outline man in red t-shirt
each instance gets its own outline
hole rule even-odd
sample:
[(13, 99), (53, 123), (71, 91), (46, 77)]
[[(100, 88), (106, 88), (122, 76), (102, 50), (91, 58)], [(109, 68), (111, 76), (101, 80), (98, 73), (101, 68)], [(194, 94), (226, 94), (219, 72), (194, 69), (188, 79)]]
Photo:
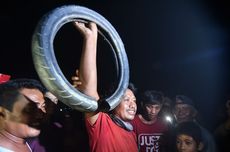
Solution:
[(135, 116), (134, 120), (131, 122), (134, 128), (134, 132), (136, 133), (138, 140), (138, 147), (140, 151), (141, 152), (158, 152), (167, 151), (167, 144), (166, 139), (165, 137), (168, 130), (168, 126), (166, 122), (162, 121), (159, 117), (159, 113), (163, 104), (163, 94), (160, 92), (152, 90), (147, 90), (141, 94), (140, 99), (142, 111), (142, 113)]
[[(85, 113), (86, 125), (89, 137), (90, 150), (94, 152), (137, 152), (136, 136), (132, 129), (132, 125), (128, 122), (135, 118), (136, 111), (136, 99), (133, 93), (130, 89), (127, 89), (119, 105), (113, 110), (112, 115), (107, 114), (102, 112), (97, 112)], [(80, 78), (81, 85), (77, 88), (87, 95), (91, 96), (97, 100), (99, 99), (97, 88), (97, 72), (96, 59), (97, 37), (97, 33), (98, 33), (96, 24), (91, 22), (87, 25), (81, 22), (74, 22), (76, 27), (83, 35), (84, 39), (83, 50), (80, 64), (79, 75), (72, 77), (73, 82), (75, 85)]]

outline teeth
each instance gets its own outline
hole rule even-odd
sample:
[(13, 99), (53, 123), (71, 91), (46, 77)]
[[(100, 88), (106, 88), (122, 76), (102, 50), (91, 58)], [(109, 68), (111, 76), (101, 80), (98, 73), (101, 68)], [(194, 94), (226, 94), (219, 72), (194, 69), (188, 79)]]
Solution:
[(129, 114), (135, 114), (135, 111), (132, 110), (127, 112), (131, 113)]

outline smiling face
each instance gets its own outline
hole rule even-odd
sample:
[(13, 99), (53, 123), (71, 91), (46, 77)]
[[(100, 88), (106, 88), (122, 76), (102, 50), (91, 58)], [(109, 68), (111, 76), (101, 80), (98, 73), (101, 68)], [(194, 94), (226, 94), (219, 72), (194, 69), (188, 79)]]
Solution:
[(5, 119), (5, 129), (9, 132), (16, 136), (21, 138), (34, 137), (39, 135), (40, 134), (40, 130), (38, 129), (44, 117), (45, 112), (44, 103), (45, 101), (43, 95), (39, 90), (35, 89), (22, 89), (21, 91), (21, 95), (19, 96), (17, 101), (13, 104), (12, 110), (9, 114), (9, 119)]
[(179, 123), (193, 120), (195, 118), (196, 114), (196, 113), (195, 109), (191, 106), (187, 104), (176, 104), (174, 109), (174, 113), (177, 121)]
[(114, 114), (120, 118), (124, 121), (130, 121), (134, 119), (136, 113), (137, 107), (136, 102), (136, 98), (133, 93), (130, 89), (127, 89), (125, 93), (125, 94), (121, 100), (120, 104), (114, 109)]

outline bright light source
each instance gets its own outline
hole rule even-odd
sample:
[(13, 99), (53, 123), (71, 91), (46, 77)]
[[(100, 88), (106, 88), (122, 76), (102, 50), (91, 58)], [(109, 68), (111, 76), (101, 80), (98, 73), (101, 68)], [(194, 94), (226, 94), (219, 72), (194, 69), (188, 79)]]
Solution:
[(172, 123), (172, 118), (169, 116), (165, 116), (165, 120), (171, 123)]

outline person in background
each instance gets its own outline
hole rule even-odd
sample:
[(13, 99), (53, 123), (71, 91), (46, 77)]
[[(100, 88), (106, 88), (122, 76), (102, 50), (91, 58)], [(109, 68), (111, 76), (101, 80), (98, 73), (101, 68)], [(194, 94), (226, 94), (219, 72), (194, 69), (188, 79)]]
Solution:
[(164, 97), (163, 93), (158, 91), (152, 90), (147, 90), (143, 92), (142, 92), (139, 99), (141, 106), (142, 112), (139, 114), (137, 114), (131, 123), (137, 136), (138, 146), (140, 152), (144, 152), (148, 151), (155, 152), (161, 152), (165, 151), (166, 152), (168, 151), (167, 146), (168, 146), (166, 141), (167, 137), (168, 127), (167, 123), (162, 120), (159, 116), (159, 113), (162, 107), (164, 99)]
[(178, 125), (175, 130), (176, 138), (176, 146), (177, 152), (202, 152), (204, 146), (202, 140), (201, 130), (200, 128), (195, 122), (191, 121), (186, 121), (188, 122), (183, 122)]
[(177, 95), (175, 101), (174, 110), (175, 121), (176, 119), (175, 126), (176, 126), (183, 122), (187, 122), (191, 121), (197, 123), (199, 126), (201, 130), (202, 139), (204, 146), (203, 151), (206, 152), (215, 152), (217, 151), (216, 147), (216, 143), (213, 136), (207, 129), (200, 125), (196, 118), (198, 114), (198, 112), (195, 107), (193, 100), (188, 97), (184, 95)]
[[(128, 152), (126, 151), (134, 152), (138, 151), (136, 140), (136, 136), (130, 123), (130, 122), (134, 117), (136, 113), (137, 106), (136, 105), (136, 98), (131, 90), (127, 88), (118, 106), (113, 110), (111, 115), (107, 113), (97, 111), (93, 112), (85, 113), (86, 128), (89, 136), (90, 151), (95, 152)], [(96, 101), (100, 98), (98, 93), (97, 86), (97, 67), (96, 63), (97, 41), (98, 32), (96, 24), (92, 22), (88, 23), (88, 24), (80, 22), (74, 22), (74, 24), (79, 31), (83, 34), (84, 42), (79, 71), (79, 76), (81, 84), (78, 89), (87, 95), (93, 97)], [(78, 76), (72, 78), (73, 82), (78, 79)]]
[(225, 106), (226, 110), (226, 118), (224, 122), (219, 125), (216, 129), (214, 133), (214, 136), (217, 142), (218, 150), (221, 152), (229, 152), (230, 148), (230, 99), (228, 99)]

